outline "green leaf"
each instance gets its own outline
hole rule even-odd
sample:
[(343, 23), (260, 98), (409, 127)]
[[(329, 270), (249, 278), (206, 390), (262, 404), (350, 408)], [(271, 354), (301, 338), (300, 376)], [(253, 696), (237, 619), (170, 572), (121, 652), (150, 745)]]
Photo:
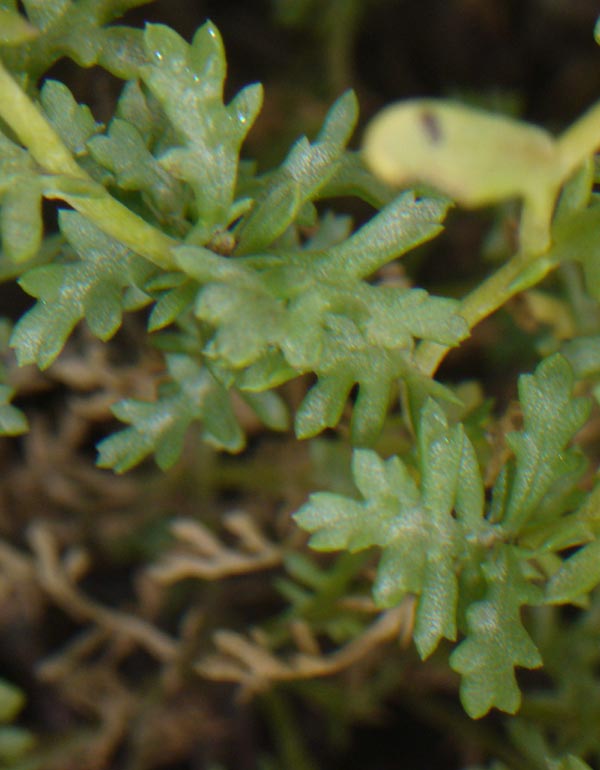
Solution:
[(34, 748), (36, 742), (35, 737), (29, 730), (18, 726), (8, 725), (0, 725), (0, 761), (12, 763), (17, 761)]
[(27, 151), (7, 138), (1, 131), (0, 133), (0, 192), (4, 192), (9, 189), (16, 180), (20, 177), (32, 178), (35, 174), (35, 163)]
[[(114, 25), (102, 30), (100, 37), (101, 43), (97, 52), (97, 64), (117, 77), (127, 80), (137, 79), (141, 67), (147, 63), (147, 59), (142, 30), (135, 29), (128, 27)], [(136, 4), (140, 4), (140, 0), (136, 0)], [(143, 3), (151, 0), (141, 0)]]
[(502, 517), (505, 528), (512, 533), (519, 532), (535, 514), (539, 504), (554, 484), (578, 462), (578, 453), (573, 449), (568, 449), (567, 445), (586, 420), (591, 409), (588, 399), (573, 398), (573, 373), (567, 361), (559, 353), (541, 362), (533, 375), (522, 376), (519, 381), (519, 392), (523, 415), (524, 426), (522, 432), (509, 434), (507, 440), (515, 455), (515, 470)]
[(42, 229), (41, 202), (43, 187), (34, 162), (28, 152), (11, 141), (0, 131), (0, 233), (4, 253), (15, 262), (23, 262), (35, 256), (41, 246)]
[(192, 423), (201, 421), (203, 425), (203, 436), (209, 443), (232, 452), (240, 451), (244, 445), (244, 437), (233, 412), (228, 392), (211, 374), (208, 369), (187, 355), (167, 355), (167, 363), (171, 379), (161, 388), (157, 402), (144, 402), (132, 399), (123, 401), (113, 407), (115, 417), (133, 426), (102, 441), (99, 445), (99, 467), (112, 468), (119, 473), (126, 471), (154, 452), (159, 468), (166, 469), (175, 463), (181, 452), (186, 432)]
[(88, 142), (89, 151), (96, 161), (114, 174), (116, 184), (122, 189), (128, 191), (141, 191), (150, 195), (156, 208), (168, 215), (163, 217), (164, 223), (175, 216), (183, 217), (182, 209), (187, 202), (182, 185), (169, 174), (159, 163), (146, 146), (146, 142), (137, 128), (124, 120), (116, 118), (111, 123), (107, 135), (95, 137)]
[(127, 303), (126, 289), (132, 286), (142, 285), (147, 277), (149, 268), (146, 262), (128, 251), (126, 247), (103, 233), (82, 216), (74, 212), (62, 211), (59, 217), (61, 231), (80, 257), (78, 261), (68, 264), (54, 264), (36, 268), (25, 274), (20, 283), (24, 290), (39, 300), (33, 308), (21, 318), (15, 327), (10, 343), (15, 350), (20, 364), (37, 363), (40, 368), (47, 368), (59, 354), (76, 324), (85, 317), (92, 333), (103, 340), (109, 339), (119, 328), (123, 311)]
[(0, 435), (11, 436), (19, 435), (25, 433), (28, 429), (27, 421), (21, 410), (11, 405), (10, 401), (14, 394), (14, 390), (10, 387), (0, 383)]
[(562, 219), (553, 230), (554, 245), (547, 256), (558, 264), (570, 261), (579, 261), (582, 266), (587, 290), (594, 299), (600, 299), (600, 263), (596, 256), (598, 245), (598, 235), (600, 224), (600, 206), (597, 202)]
[(195, 282), (183, 280), (177, 285), (171, 289), (163, 293), (157, 301), (150, 315), (148, 326), (148, 331), (157, 331), (173, 323), (184, 313), (186, 309), (193, 305), (196, 296), (198, 292), (198, 286)]
[(515, 666), (535, 668), (543, 664), (538, 650), (523, 626), (520, 615), (522, 605), (539, 603), (543, 594), (524, 577), (518, 554), (510, 547), (501, 547), (495, 557), (487, 561), (483, 568), (487, 589), (485, 598), (471, 605), (467, 612), (468, 636), (454, 651), (450, 658), (450, 666), (462, 675), (460, 695), (464, 708), (471, 717), (478, 718), (487, 713), (493, 706), (512, 714), (519, 709), (521, 697), (514, 673)]
[(433, 338), (454, 345), (465, 335), (466, 327), (453, 301), (431, 297), (421, 290), (411, 290), (372, 286), (362, 283), (331, 286), (323, 282), (297, 299), (290, 307), (285, 338), (280, 343), (287, 361), (299, 370), (310, 369), (317, 373), (318, 383), (310, 390), (298, 411), (296, 419), (296, 433), (303, 439), (337, 424), (351, 389), (357, 384), (359, 389), (352, 416), (352, 441), (357, 445), (370, 445), (377, 439), (383, 424), (395, 383), (408, 376), (412, 368), (411, 357), (415, 338)]
[(579, 599), (594, 588), (600, 583), (600, 539), (584, 546), (563, 562), (562, 566), (553, 576), (547, 585), (546, 596), (548, 603), (559, 604), (570, 602)]
[(0, 45), (18, 45), (33, 39), (39, 34), (37, 29), (27, 21), (24, 17), (17, 13), (7, 9), (0, 9)]
[(122, 45), (126, 41), (131, 45), (143, 33), (135, 29), (125, 35), (121, 32), (122, 28), (106, 26), (115, 18), (123, 15), (129, 9), (143, 4), (149, 0), (120, 0), (114, 3), (103, 0), (53, 0), (49, 2), (37, 0), (22, 0), (29, 21), (40, 33), (33, 39), (3, 51), (3, 58), (10, 67), (20, 72), (28, 72), (33, 83), (56, 62), (66, 56), (72, 58), (79, 66), (89, 67), (99, 63), (118, 77), (136, 78), (138, 69), (140, 45), (135, 49), (127, 49)]
[(402, 194), (385, 206), (382, 210), (351, 237), (327, 252), (328, 269), (333, 273), (338, 272), (346, 276), (366, 278), (373, 274), (379, 268), (421, 244), (436, 237), (443, 229), (442, 224), (448, 210), (448, 203), (432, 198), (416, 198), (412, 191)]
[(290, 424), (289, 417), (289, 411), (283, 399), (276, 393), (271, 391), (257, 393), (243, 392), (239, 395), (246, 402), (259, 418), (263, 424), (273, 430), (282, 431), (288, 429)]
[(462, 524), (480, 520), (483, 514), (483, 489), (473, 450), (460, 427), (450, 428), (439, 406), (430, 399), (423, 413), (419, 434), (419, 465), (421, 480), (417, 483), (407, 466), (397, 456), (384, 462), (371, 450), (355, 450), (352, 473), (364, 501), (359, 502), (328, 492), (314, 494), (294, 517), (299, 525), (313, 534), (310, 545), (319, 550), (346, 548), (352, 551), (379, 546), (383, 552), (374, 587), (375, 597), (379, 606), (392, 607), (410, 592), (418, 596), (414, 639), (422, 658), (431, 655), (442, 638), (456, 639), (456, 618), (458, 595), (457, 562), (462, 550)]
[(236, 253), (243, 254), (259, 251), (267, 247), (293, 223), (306, 203), (312, 200), (336, 171), (358, 117), (358, 107), (355, 95), (348, 91), (332, 106), (315, 143), (311, 145), (305, 136), (297, 142), (280, 168), (267, 178), (267, 182), (258, 196), (254, 207), (237, 232), (238, 242)]
[(25, 705), (25, 698), (23, 692), (18, 688), (4, 679), (0, 679), (0, 722), (4, 723), (13, 721)]
[(43, 31), (47, 30), (50, 26), (60, 20), (66, 11), (72, 4), (69, 0), (60, 0), (50, 3), (42, 3), (37, 0), (24, 0), (23, 5), (30, 21)]
[(199, 293), (195, 308), (197, 317), (213, 325), (216, 330), (213, 338), (204, 351), (210, 358), (220, 358), (233, 367), (242, 367), (255, 362), (286, 333), (284, 327), (285, 311), (283, 303), (259, 287), (235, 287), (228, 285), (215, 283), (210, 285)]
[(34, 257), (40, 249), (43, 231), (42, 214), (42, 188), (39, 180), (31, 176), (27, 176), (17, 180), (13, 184), (3, 196), (0, 211), (0, 228), (3, 250), (7, 257), (16, 262), (24, 262)]
[(588, 335), (575, 338), (565, 343), (561, 348), (561, 352), (570, 364), (574, 372), (577, 379), (581, 379), (590, 377), (594, 377), (600, 374), (600, 336), (596, 335)]
[(171, 175), (189, 184), (194, 192), (198, 213), (197, 231), (191, 242), (206, 243), (216, 228), (227, 226), (234, 199), (240, 148), (258, 113), (262, 102), (262, 89), (258, 84), (244, 88), (227, 106), (223, 102), (223, 91), (226, 67), (223, 43), (213, 24), (207, 23), (197, 31), (190, 46), (170, 28), (159, 25), (147, 25), (144, 40), (150, 63), (141, 68), (142, 78), (167, 115), (178, 137), (178, 145), (163, 154), (159, 162)]
[(116, 118), (122, 119), (136, 128), (143, 138), (146, 147), (152, 147), (160, 141), (168, 131), (170, 127), (167, 119), (156, 100), (142, 88), (141, 84), (138, 80), (126, 82), (117, 103)]
[(333, 198), (350, 195), (361, 199), (378, 209), (382, 208), (393, 200), (397, 195), (397, 190), (391, 188), (373, 175), (366, 167), (362, 160), (362, 155), (358, 152), (347, 151), (339, 160), (334, 173), (324, 186), (318, 192), (318, 198)]
[[(359, 386), (352, 422), (352, 437), (355, 445), (371, 445), (381, 430), (397, 381), (415, 375), (412, 354), (416, 340), (425, 339), (455, 346), (469, 331), (465, 322), (457, 313), (458, 305), (454, 300), (434, 298), (422, 290), (370, 284), (363, 280), (380, 266), (438, 233), (447, 207), (431, 200), (416, 201), (411, 194), (402, 196), (346, 241), (315, 240), (316, 249), (304, 248), (278, 255), (232, 259), (218, 256), (203, 248), (183, 247), (175, 251), (180, 268), (201, 285), (195, 306), (196, 316), (215, 330), (205, 350), (207, 356), (237, 371), (244, 370), (237, 379), (241, 387), (255, 391), (308, 371), (316, 373), (317, 382), (307, 395), (296, 416), (296, 433), (304, 439), (338, 423), (352, 387)], [(431, 380), (424, 383), (425, 390), (435, 387)]]
[(88, 106), (77, 103), (70, 91), (63, 83), (53, 80), (46, 80), (40, 94), (41, 103), (50, 122), (66, 145), (76, 157), (80, 158), (87, 153), (87, 141), (102, 129), (102, 125), (96, 122)]

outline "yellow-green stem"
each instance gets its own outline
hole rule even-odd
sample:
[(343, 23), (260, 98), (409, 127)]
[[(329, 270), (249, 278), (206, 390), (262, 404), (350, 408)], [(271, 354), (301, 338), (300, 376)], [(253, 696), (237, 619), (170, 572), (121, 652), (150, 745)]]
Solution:
[[(517, 294), (542, 280), (550, 271), (556, 267), (557, 263), (544, 257), (533, 257), (519, 253), (463, 299), (459, 311), (470, 329), (474, 328), (478, 323), (500, 308), (510, 299)], [(416, 353), (416, 362), (421, 371), (428, 376), (433, 376), (450, 347), (432, 342), (422, 342)]]
[(0, 62), (0, 117), (12, 130), (34, 159), (46, 172), (62, 177), (85, 182), (90, 189), (90, 194), (76, 195), (61, 191), (59, 182), (53, 190), (48, 190), (46, 197), (62, 199), (108, 234), (120, 241), (137, 253), (163, 269), (173, 269), (176, 265), (171, 252), (177, 242), (154, 227), (109, 195), (101, 185), (96, 184), (76, 162), (69, 150), (38, 108), (12, 77)]

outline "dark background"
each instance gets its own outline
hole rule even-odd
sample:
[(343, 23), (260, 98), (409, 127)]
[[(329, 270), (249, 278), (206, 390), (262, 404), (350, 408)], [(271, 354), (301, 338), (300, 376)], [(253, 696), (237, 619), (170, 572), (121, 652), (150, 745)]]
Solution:
[[(515, 114), (558, 132), (600, 96), (600, 50), (592, 35), (600, 6), (597, 0), (363, 0), (205, 0), (160, 0), (129, 13), (124, 21), (137, 26), (149, 21), (169, 24), (187, 39), (209, 17), (224, 37), (229, 64), (228, 92), (232, 94), (248, 82), (261, 81), (265, 87), (265, 105), (244, 149), (248, 157), (256, 157), (264, 170), (283, 158), (292, 141), (303, 133), (314, 135), (333, 100), (348, 86), (356, 89), (361, 107), (361, 123), (353, 144), (359, 146), (361, 126), (383, 105), (395, 99), (417, 96), (454, 96)], [(318, 770), (437, 770), (460, 767), (487, 757), (471, 750), (471, 739), (481, 728), (502, 736), (502, 718), (493, 715), (483, 727), (465, 718), (454, 696), (454, 679), (449, 695), (438, 689), (431, 701), (412, 697), (409, 682), (398, 695), (393, 691), (383, 699), (385, 707), (373, 718), (355, 722), (339, 742), (331, 739), (326, 721), (301, 691), (290, 690), (288, 703)], [(312, 770), (313, 764), (302, 767), (259, 766), (259, 757), (272, 754), (280, 739), (272, 715), (281, 705), (268, 700), (247, 705), (237, 705), (232, 687), (193, 683), (189, 690), (197, 689), (213, 720), (198, 726), (199, 737), (185, 759), (154, 765), (177, 770)], [(480, 326), (469, 343), (449, 362), (443, 374), (452, 378), (479, 377), (501, 407), (514, 392), (515, 372), (524, 369), (519, 356), (532, 356), (530, 348), (514, 353), (524, 339), (505, 317)], [(413, 264), (413, 278), (428, 288), (452, 286), (477, 271), (481, 243), (492, 215), (454, 212), (441, 248), (436, 244)], [(29, 637), (30, 653), (19, 637), (8, 650), (18, 662), (8, 674), (26, 689), (31, 700), (26, 716), (32, 727), (60, 733), (62, 723), (69, 728), (80, 717), (58, 703), (55, 691), (39, 689), (25, 659), (43, 657), (75, 632), (70, 622), (50, 609), (42, 624), (49, 639)], [(98, 120), (109, 121), (120, 84), (98, 69), (87, 72), (61, 61), (52, 74), (65, 79), (80, 100), (90, 104)], [(92, 594), (121, 600), (135, 560), (120, 569), (114, 554), (107, 554), (89, 581)], [(260, 617), (261, 605), (242, 606), (246, 595), (234, 586), (226, 589), (225, 599), (238, 601), (231, 614)], [(111, 760), (110, 770), (130, 769), (130, 747), (126, 738)], [(20, 506), (34, 518), (48, 501), (42, 496)], [(82, 515), (77, 526), (91, 541), (103, 538)], [(152, 665), (143, 660), (130, 679), (143, 680)], [(171, 488), (170, 510), (196, 504), (174, 496)], [(164, 506), (168, 490), (150, 504), (150, 511)], [(358, 221), (369, 213), (359, 207), (351, 209)], [(498, 378), (500, 356), (509, 361)], [(386, 681), (378, 681), (378, 691), (386, 692)], [(388, 685), (398, 674), (389, 670)], [(422, 688), (425, 680), (416, 680), (415, 688)], [(491, 344), (504, 336), (502, 347)], [(379, 679), (388, 676), (382, 664)]]

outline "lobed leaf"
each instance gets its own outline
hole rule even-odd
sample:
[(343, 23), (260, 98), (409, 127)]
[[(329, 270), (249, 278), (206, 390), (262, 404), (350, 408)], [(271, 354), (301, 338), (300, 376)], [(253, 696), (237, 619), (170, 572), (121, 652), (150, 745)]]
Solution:
[(580, 548), (576, 553), (565, 559), (560, 568), (552, 577), (547, 586), (546, 593), (546, 598), (549, 603), (558, 604), (576, 601), (598, 585), (600, 581), (600, 540), (596, 540)]
[(136, 126), (119, 118), (115, 118), (111, 123), (107, 134), (93, 138), (87, 144), (93, 158), (104, 168), (112, 172), (116, 185), (125, 191), (139, 191), (150, 197), (154, 213), (159, 211), (163, 223), (168, 225), (174, 220), (183, 221), (187, 200), (183, 185), (171, 176), (151, 153), (142, 135)]
[[(430, 399), (423, 413), (419, 434), (419, 466), (422, 480), (417, 484), (406, 464), (396, 457), (384, 462), (371, 450), (355, 450), (352, 472), (364, 502), (331, 493), (315, 493), (295, 516), (299, 525), (313, 534), (310, 542), (313, 547), (322, 550), (346, 548), (352, 551), (378, 546), (384, 551), (373, 588), (378, 605), (388, 607), (397, 604), (408, 592), (418, 596), (414, 639), (420, 653), (424, 658), (433, 652), (442, 638), (455, 639), (457, 631), (456, 619), (458, 595), (457, 563), (462, 551), (462, 520), (481, 519), (483, 512), (483, 490), (474, 455), (461, 427), (450, 428), (439, 406)], [(459, 493), (462, 484), (468, 492)]]
[(129, 9), (144, 4), (149, 0), (54, 0), (48, 3), (37, 0), (23, 0), (23, 6), (29, 22), (38, 33), (22, 41), (20, 46), (14, 45), (3, 52), (3, 60), (14, 70), (28, 73), (32, 82), (36, 81), (39, 77), (61, 58), (68, 56), (81, 66), (88, 67), (99, 64), (118, 77), (135, 78), (142, 60), (141, 31), (115, 26), (106, 26), (114, 19), (122, 15)]
[(166, 469), (172, 465), (180, 455), (187, 430), (192, 423), (202, 420), (203, 436), (209, 443), (232, 452), (240, 451), (244, 445), (244, 437), (233, 412), (227, 391), (211, 374), (208, 369), (187, 355), (167, 355), (167, 363), (171, 379), (162, 387), (156, 402), (152, 403), (129, 399), (116, 404), (112, 409), (117, 418), (132, 426), (102, 441), (99, 445), (99, 467), (112, 468), (119, 473), (126, 471), (153, 453), (160, 468)]
[(466, 711), (473, 718), (481, 717), (493, 706), (509, 713), (515, 713), (520, 706), (521, 696), (514, 672), (516, 665), (534, 669), (543, 663), (539, 652), (522, 624), (520, 613), (522, 605), (540, 603), (542, 591), (533, 585), (523, 573), (519, 555), (514, 548), (506, 546), (498, 549), (497, 553), (482, 567), (487, 587), (485, 598), (472, 604), (467, 611), (468, 636), (454, 651), (450, 658), (450, 666), (462, 675), (460, 691), (461, 700)]
[(88, 106), (78, 104), (67, 86), (56, 80), (46, 80), (40, 94), (40, 100), (49, 121), (72, 153), (79, 158), (87, 153), (87, 141), (102, 130), (102, 125), (96, 122)]
[(273, 243), (296, 219), (305, 205), (314, 198), (335, 173), (343, 156), (345, 147), (353, 131), (358, 115), (357, 101), (353, 92), (347, 92), (333, 105), (314, 144), (310, 144), (306, 137), (301, 138), (294, 146), (279, 169), (268, 177), (268, 182), (257, 196), (254, 208), (237, 231), (238, 243), (236, 253), (245, 254), (260, 251)]
[(161, 166), (175, 177), (189, 184), (194, 191), (198, 217), (193, 243), (206, 243), (217, 227), (226, 227), (230, 221), (230, 213), (234, 203), (240, 148), (259, 111), (262, 100), (262, 88), (257, 85), (246, 87), (227, 106), (223, 102), (223, 89), (226, 70), (225, 56), (221, 38), (213, 25), (208, 22), (197, 31), (190, 46), (170, 28), (160, 25), (147, 25), (144, 35), (144, 42), (150, 63), (141, 68), (142, 79), (167, 115), (177, 135), (177, 146), (164, 153), (160, 159)]
[[(211, 358), (238, 372), (240, 388), (256, 391), (309, 371), (317, 374), (317, 382), (303, 402), (296, 416), (296, 433), (304, 439), (338, 423), (352, 387), (359, 385), (352, 423), (353, 442), (369, 446), (379, 435), (397, 381), (416, 374), (411, 356), (417, 339), (426, 339), (455, 346), (467, 333), (467, 325), (457, 313), (456, 301), (430, 297), (424, 290), (370, 284), (362, 280), (383, 264), (438, 233), (447, 207), (435, 201), (416, 201), (412, 195), (405, 195), (389, 205), (369, 223), (345, 241), (318, 241), (306, 248), (257, 258), (227, 259), (200, 248), (182, 247), (175, 252), (180, 268), (200, 286), (195, 304), (195, 316), (215, 330), (204, 352)], [(164, 300), (166, 304), (184, 302), (183, 289), (174, 290), (180, 292)], [(159, 323), (174, 317), (162, 309), (157, 311)], [(188, 285), (186, 299), (193, 295), (194, 287)]]
[(4, 384), (0, 384), (0, 435), (9, 436), (19, 435), (25, 433), (28, 429), (28, 425), (27, 420), (21, 410), (9, 403), (14, 394), (14, 390), (10, 387)]
[(123, 310), (127, 308), (129, 299), (126, 290), (143, 284), (148, 274), (149, 266), (145, 261), (132, 254), (126, 247), (103, 233), (77, 212), (61, 211), (59, 218), (60, 229), (80, 258), (73, 263), (48, 265), (32, 269), (20, 280), (21, 287), (39, 300), (16, 324), (11, 340), (11, 346), (15, 349), (20, 365), (35, 363), (42, 369), (48, 367), (59, 354), (76, 324), (84, 317), (93, 334), (103, 340), (109, 339), (119, 329)]
[(4, 254), (14, 262), (24, 262), (36, 255), (41, 245), (43, 228), (41, 212), (42, 182), (36, 171), (36, 166), (29, 153), (10, 140), (0, 132), (0, 235)]
[(519, 532), (534, 514), (541, 501), (555, 483), (578, 462), (576, 450), (566, 448), (569, 442), (586, 421), (591, 406), (587, 399), (573, 397), (573, 373), (565, 358), (557, 354), (544, 360), (534, 374), (521, 377), (519, 381), (519, 392), (523, 415), (524, 426), (522, 432), (509, 434), (507, 440), (515, 455), (514, 477), (507, 492), (504, 510), (501, 515), (504, 526), (511, 532)]

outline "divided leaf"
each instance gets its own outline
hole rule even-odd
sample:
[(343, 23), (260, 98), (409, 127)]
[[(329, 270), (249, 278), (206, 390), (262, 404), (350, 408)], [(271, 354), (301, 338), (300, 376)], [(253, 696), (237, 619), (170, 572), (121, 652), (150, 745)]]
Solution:
[(99, 64), (118, 77), (135, 79), (139, 67), (144, 58), (141, 43), (142, 31), (118, 26), (107, 26), (112, 20), (122, 15), (129, 9), (144, 4), (149, 0), (54, 0), (48, 3), (37, 0), (23, 0), (23, 6), (30, 24), (20, 26), (21, 41), (15, 40), (3, 41), (0, 36), (0, 45), (7, 42), (15, 47), (3, 50), (3, 59), (10, 67), (22, 72), (28, 72), (32, 83), (62, 57), (68, 56), (81, 66), (88, 67)]
[(70, 151), (77, 157), (85, 155), (87, 151), (86, 142), (102, 129), (102, 125), (96, 122), (88, 106), (78, 104), (69, 89), (63, 83), (53, 80), (46, 80), (40, 94), (41, 103), (50, 122)]
[(515, 713), (520, 706), (521, 696), (514, 672), (514, 667), (536, 668), (543, 663), (539, 652), (522, 624), (520, 614), (522, 605), (534, 605), (541, 601), (543, 591), (530, 583), (523, 574), (519, 554), (511, 547), (505, 546), (498, 549), (496, 556), (489, 559), (482, 568), (487, 586), (485, 598), (471, 605), (467, 612), (468, 636), (455, 650), (450, 657), (451, 667), (462, 675), (460, 691), (461, 700), (466, 711), (473, 718), (481, 717), (493, 706), (509, 713)]
[(43, 228), (41, 212), (42, 190), (42, 182), (37, 173), (35, 164), (28, 151), (15, 144), (0, 132), (0, 231), (2, 250), (7, 257), (16, 262), (23, 262), (33, 257), (40, 250)]
[(158, 162), (173, 176), (188, 183), (194, 191), (198, 218), (194, 243), (206, 243), (217, 227), (225, 228), (229, 223), (234, 200), (240, 148), (258, 113), (262, 102), (262, 89), (258, 84), (244, 88), (227, 106), (222, 102), (226, 65), (222, 40), (212, 24), (207, 23), (195, 33), (191, 46), (170, 28), (160, 25), (147, 25), (144, 35), (144, 42), (150, 63), (141, 68), (142, 79), (164, 110), (176, 132), (180, 145), (164, 153)]
[(21, 410), (9, 403), (14, 394), (14, 390), (6, 384), (0, 384), (0, 435), (7, 436), (13, 436), (25, 433), (28, 429), (28, 425), (27, 420)]
[(166, 469), (176, 461), (181, 452), (186, 431), (193, 422), (202, 421), (204, 439), (214, 445), (234, 453), (244, 447), (244, 436), (233, 412), (228, 392), (212, 375), (207, 368), (185, 355), (167, 355), (170, 380), (161, 387), (157, 401), (145, 402), (131, 399), (120, 402), (113, 407), (113, 412), (117, 418), (132, 426), (102, 441), (99, 445), (99, 467), (111, 468), (120, 473), (126, 471), (154, 452), (159, 468)]
[(371, 284), (363, 280), (384, 264), (437, 234), (447, 206), (436, 201), (417, 201), (409, 193), (392, 202), (359, 231), (341, 243), (324, 241), (320, 248), (307, 248), (270, 256), (232, 259), (217, 256), (203, 248), (183, 247), (175, 252), (180, 268), (204, 288), (199, 289), (194, 311), (199, 319), (214, 328), (214, 333), (205, 350), (206, 355), (239, 373), (240, 388), (258, 391), (305, 372), (314, 372), (318, 379), (299, 409), (296, 420), (296, 433), (304, 439), (337, 424), (353, 386), (360, 386), (352, 423), (353, 442), (369, 446), (379, 435), (396, 382), (415, 370), (411, 359), (416, 340), (425, 339), (455, 346), (467, 333), (467, 325), (457, 313), (456, 301), (431, 297), (424, 290)]
[(37, 36), (38, 31), (33, 25), (29, 24), (27, 20), (17, 12), (4, 8), (0, 8), (0, 45), (18, 45), (33, 39)]
[(39, 300), (34, 307), (23, 316), (16, 325), (11, 340), (11, 346), (15, 349), (20, 365), (35, 363), (42, 369), (48, 367), (60, 353), (76, 324), (85, 317), (92, 333), (103, 340), (109, 339), (119, 329), (123, 310), (130, 308), (127, 289), (134, 287), (133, 297), (139, 307), (140, 288), (148, 277), (149, 264), (133, 254), (123, 245), (103, 233), (77, 212), (61, 211), (59, 221), (61, 231), (81, 259), (74, 262), (49, 265), (31, 269), (19, 282), (25, 291)]
[(183, 220), (188, 201), (183, 185), (168, 173), (149, 150), (143, 137), (137, 127), (126, 121), (116, 117), (111, 123), (107, 134), (91, 139), (88, 144), (91, 155), (100, 164), (114, 174), (116, 185), (126, 191), (139, 191), (150, 196), (154, 212), (160, 212), (163, 224), (170, 224), (173, 219)]
[[(460, 426), (450, 428), (439, 406), (430, 400), (424, 410), (419, 435), (419, 458), (420, 484), (416, 481), (408, 467), (397, 456), (384, 462), (371, 450), (357, 450), (354, 455), (353, 475), (364, 500), (359, 502), (328, 492), (314, 494), (295, 516), (300, 526), (313, 533), (310, 545), (319, 550), (345, 548), (354, 551), (374, 546), (382, 547), (383, 553), (374, 588), (375, 597), (380, 606), (391, 607), (411, 592), (419, 597), (416, 614), (415, 642), (422, 657), (430, 656), (442, 638), (456, 639), (456, 616), (458, 595), (457, 566), (462, 554), (462, 519), (471, 520), (481, 518), (483, 511), (483, 491), (474, 453)], [(470, 491), (459, 499), (460, 486)]]
[(584, 424), (589, 414), (590, 402), (583, 398), (573, 398), (573, 373), (568, 363), (559, 353), (541, 362), (534, 374), (522, 376), (519, 381), (519, 392), (523, 415), (524, 428), (521, 432), (509, 434), (507, 440), (515, 455), (514, 475), (507, 493), (503, 512), (497, 514), (506, 529), (513, 533), (519, 532), (535, 514), (538, 506), (551, 487), (580, 462), (577, 450), (566, 447), (575, 434)]
[(302, 209), (336, 173), (346, 145), (353, 131), (358, 115), (357, 101), (353, 92), (347, 92), (333, 105), (314, 144), (304, 137), (296, 143), (279, 169), (268, 177), (263, 189), (256, 197), (256, 202), (251, 214), (246, 218), (237, 233), (238, 239), (237, 254), (245, 254), (260, 251), (273, 243), (296, 219)]
[[(500, 472), (489, 511), (486, 516), (482, 480), (474, 449), (460, 424), (450, 428), (440, 407), (429, 398), (422, 410), (418, 432), (417, 474), (396, 456), (383, 463), (372, 451), (356, 450), (353, 471), (363, 502), (327, 492), (315, 494), (296, 516), (298, 524), (312, 533), (311, 546), (324, 550), (345, 548), (351, 551), (376, 546), (383, 551), (373, 591), (380, 606), (394, 606), (407, 594), (418, 596), (414, 634), (415, 645), (423, 657), (431, 653), (443, 637), (455, 641), (459, 630), (466, 636), (450, 657), (451, 666), (462, 675), (461, 698), (469, 715), (479, 718), (493, 706), (514, 714), (521, 701), (514, 667), (536, 668), (543, 660), (521, 621), (521, 607), (577, 599), (599, 581), (597, 542), (590, 543), (568, 558), (550, 581), (545, 598), (540, 583), (550, 559), (556, 559), (553, 551), (583, 542), (591, 536), (584, 509), (571, 516), (579, 496), (572, 494), (582, 470), (579, 453), (565, 447), (588, 416), (589, 403), (572, 396), (573, 376), (567, 361), (557, 354), (542, 362), (533, 375), (521, 378), (520, 389), (525, 428), (509, 438), (516, 457)], [(534, 518), (543, 502), (544, 517)]]

